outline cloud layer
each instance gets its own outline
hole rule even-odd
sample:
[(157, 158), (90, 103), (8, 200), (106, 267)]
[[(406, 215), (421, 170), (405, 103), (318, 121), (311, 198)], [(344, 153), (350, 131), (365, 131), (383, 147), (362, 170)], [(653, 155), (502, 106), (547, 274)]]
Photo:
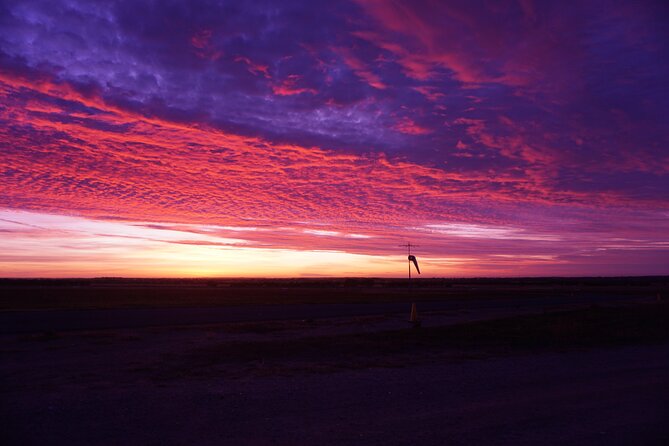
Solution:
[[(570, 8), (530, 0), (502, 2), (359, 1), (316, 5), (312, 2), (85, 2), (9, 1), (0, 6), (0, 206), (9, 212), (70, 215), (134, 225), (154, 225), (158, 233), (176, 225), (187, 237), (176, 241), (193, 245), (228, 246), (232, 234), (244, 230), (244, 247), (297, 251), (328, 250), (358, 255), (389, 256), (405, 238), (423, 240), (425, 255), (435, 259), (435, 274), (448, 274), (452, 258), (471, 259), (471, 274), (508, 274), (544, 271), (563, 274), (639, 272), (645, 267), (624, 266), (632, 251), (641, 265), (669, 264), (666, 235), (669, 231), (669, 136), (665, 124), (668, 113), (669, 41), (664, 25), (669, 14), (663, 2), (586, 2)], [(216, 228), (216, 240), (190, 239), (209, 225)]]

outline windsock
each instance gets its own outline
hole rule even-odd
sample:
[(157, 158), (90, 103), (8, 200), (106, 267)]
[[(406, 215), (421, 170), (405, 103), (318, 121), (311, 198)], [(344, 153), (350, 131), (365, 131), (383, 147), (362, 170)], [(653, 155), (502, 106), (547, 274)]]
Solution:
[(419, 275), (420, 273), (420, 271), (416, 257), (413, 255), (409, 255), (408, 258), (408, 260), (414, 264), (416, 269)]

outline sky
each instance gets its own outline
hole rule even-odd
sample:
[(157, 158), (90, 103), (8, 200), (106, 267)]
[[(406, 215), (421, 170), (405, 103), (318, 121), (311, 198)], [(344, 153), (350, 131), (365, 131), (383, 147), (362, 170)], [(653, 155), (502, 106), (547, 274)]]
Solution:
[(663, 1), (409, 0), (154, 1), (4, 0), (0, 5), (0, 277), (233, 277), (406, 276), (406, 250), (398, 245), (414, 242), (423, 277), (515, 276), (600, 276), (669, 274), (669, 3)]

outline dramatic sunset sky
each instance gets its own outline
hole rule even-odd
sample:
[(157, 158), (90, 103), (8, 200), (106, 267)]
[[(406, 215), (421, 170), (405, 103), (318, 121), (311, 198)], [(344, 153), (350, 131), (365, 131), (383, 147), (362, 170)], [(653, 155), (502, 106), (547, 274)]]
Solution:
[(0, 10), (0, 277), (180, 276), (405, 276), (406, 252), (397, 245), (412, 241), (425, 277), (669, 274), (669, 4), (665, 1), (383, 1), (379, 0), (165, 1), (4, 0)]

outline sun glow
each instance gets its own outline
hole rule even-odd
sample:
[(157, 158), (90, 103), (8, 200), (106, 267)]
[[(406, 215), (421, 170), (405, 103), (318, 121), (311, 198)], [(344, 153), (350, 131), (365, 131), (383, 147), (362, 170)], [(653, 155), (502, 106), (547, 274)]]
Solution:
[(401, 256), (364, 255), (332, 250), (305, 250), (251, 247), (248, 240), (223, 236), (228, 233), (243, 234), (246, 228), (187, 225), (159, 225), (140, 222), (112, 222), (92, 220), (79, 217), (1, 210), (0, 215), (0, 231), (13, 235), (5, 241), (0, 260), (0, 269), (4, 276), (19, 277), (30, 271), (29, 276), (55, 277), (90, 276), (163, 277), (206, 277), (210, 276), (235, 277), (385, 276), (401, 270)]

